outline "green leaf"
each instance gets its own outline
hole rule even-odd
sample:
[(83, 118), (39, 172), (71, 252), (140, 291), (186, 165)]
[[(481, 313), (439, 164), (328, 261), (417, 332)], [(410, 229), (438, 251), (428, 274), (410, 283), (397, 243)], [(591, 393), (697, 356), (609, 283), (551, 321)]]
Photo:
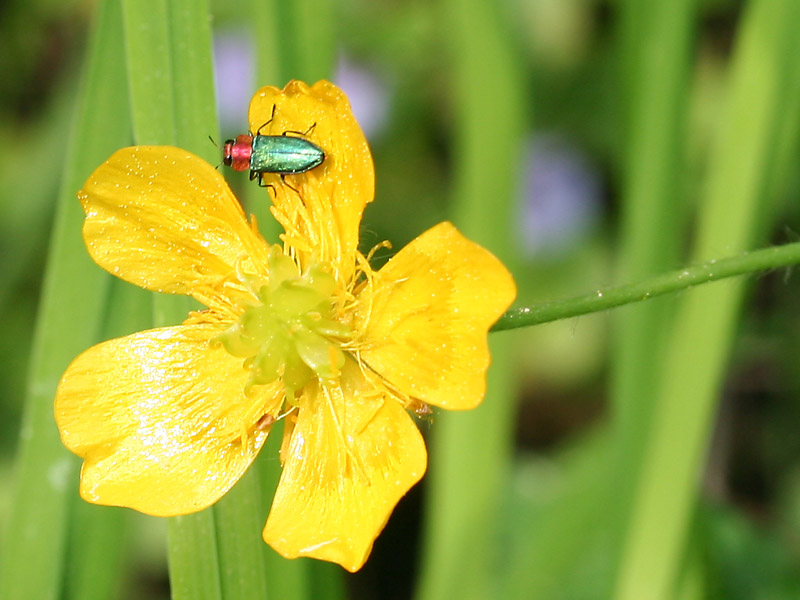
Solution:
[[(689, 526), (698, 491), (697, 480), (713, 430), (712, 421), (745, 289), (741, 280), (691, 290), (681, 300), (658, 385), (653, 388), (654, 426), (643, 457), (643, 466), (628, 524), (623, 557), (614, 597), (623, 600), (646, 597), (656, 599), (674, 597), (676, 581), (686, 550)], [(749, 4), (743, 18), (731, 66), (727, 102), (720, 114), (722, 119), (711, 159), (707, 184), (700, 209), (694, 261), (709, 260), (719, 255), (746, 250), (764, 236), (764, 227), (771, 220), (774, 193), (779, 187), (780, 168), (787, 159), (783, 154), (797, 142), (797, 113), (800, 108), (800, 67), (796, 59), (800, 50), (800, 40), (793, 25), (800, 19), (800, 4), (789, 0), (758, 0)]]
[(127, 58), (127, 66), (135, 140), (138, 145), (158, 144), (165, 145), (174, 145), (177, 141), (174, 94), (177, 93), (173, 76), (173, 70), (167, 0), (124, 0), (123, 4)]
[[(486, 397), (480, 407), (470, 412), (439, 414), (432, 429), (427, 480), (428, 496), (418, 599), (430, 600), (447, 597), (464, 599), (493, 597), (491, 585), (496, 573), (493, 539), (497, 536), (495, 514), (500, 508), (511, 457), (515, 403), (512, 339), (494, 336), (489, 344), (492, 357)], [(511, 29), (496, 4), (487, 0), (447, 0), (443, 5), (448, 26), (443, 31), (452, 61), (451, 99), (454, 128), (455, 159), (452, 198), (453, 221), (466, 236), (482, 244), (509, 264), (515, 252), (508, 232), (522, 157), (525, 101), (522, 68), (512, 42)]]
[[(167, 2), (163, 0), (127, 0), (124, 4), (128, 66), (135, 137), (138, 143), (173, 145), (180, 143), (197, 153), (209, 155), (211, 146), (206, 139), (209, 134), (215, 135), (218, 129), (214, 104), (210, 30), (207, 4), (182, 0)], [(174, 599), (217, 600), (221, 598), (228, 577), (238, 578), (238, 572), (222, 571), (218, 545), (216, 515), (213, 507), (199, 513), (170, 519), (169, 528), (169, 559), (172, 594)], [(157, 295), (153, 300), (155, 325), (180, 323), (193, 305), (188, 298)], [(221, 535), (231, 535), (226, 531), (220, 531)]]
[(77, 110), (77, 117), (68, 148), (36, 328), (17, 466), (17, 478), (4, 544), (2, 566), (0, 570), (0, 596), (6, 600), (55, 599), (60, 597), (71, 499), (77, 495), (78, 462), (61, 444), (53, 418), (53, 400), (57, 383), (68, 364), (75, 356), (97, 341), (100, 332), (109, 276), (90, 261), (80, 235), (83, 213), (74, 194), (96, 166), (129, 140), (130, 132), (119, 7), (115, 1), (100, 2), (87, 56), (86, 69)]
[[(120, 596), (123, 581), (127, 578), (128, 559), (130, 555), (128, 530), (127, 525), (130, 515), (126, 509), (93, 505), (75, 497), (73, 501), (69, 547), (67, 554), (66, 598), (74, 600), (106, 600)], [(104, 322), (102, 339), (120, 337), (149, 327), (152, 317), (150, 293), (118, 279), (112, 279), (108, 299), (108, 315)]]

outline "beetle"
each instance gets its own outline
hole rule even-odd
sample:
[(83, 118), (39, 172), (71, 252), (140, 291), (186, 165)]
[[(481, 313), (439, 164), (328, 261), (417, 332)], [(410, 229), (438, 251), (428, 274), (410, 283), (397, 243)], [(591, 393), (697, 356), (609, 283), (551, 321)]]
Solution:
[(268, 173), (280, 174), (282, 178), (288, 174), (300, 174), (312, 170), (324, 162), (325, 156), (324, 150), (304, 137), (313, 129), (315, 124), (305, 132), (286, 131), (281, 135), (261, 135), (259, 132), (274, 119), (275, 106), (273, 106), (272, 117), (254, 134), (250, 133), (238, 135), (235, 139), (226, 140), (223, 147), (223, 164), (231, 167), (236, 171), (250, 171), (250, 180), (257, 179), (260, 186), (264, 187), (263, 174)]

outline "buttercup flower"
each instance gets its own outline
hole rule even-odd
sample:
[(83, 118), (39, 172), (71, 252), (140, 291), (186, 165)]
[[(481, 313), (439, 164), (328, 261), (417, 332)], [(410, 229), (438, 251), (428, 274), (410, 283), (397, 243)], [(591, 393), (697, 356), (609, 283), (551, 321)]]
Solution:
[(304, 130), (327, 154), (323, 165), (301, 175), (265, 176), (273, 201), (272, 211), (284, 229), (282, 244), (268, 245), (245, 216), (220, 173), (190, 152), (171, 147), (133, 147), (118, 151), (92, 174), (78, 195), (86, 213), (83, 235), (92, 258), (110, 273), (153, 291), (190, 295), (208, 308), (191, 314), (183, 324), (146, 331), (98, 344), (78, 357), (61, 378), (55, 403), (56, 420), (65, 446), (84, 459), (80, 489), (83, 499), (99, 504), (125, 506), (156, 516), (182, 515), (209, 507), (231, 488), (252, 463), (276, 420), (286, 420), (280, 458), (284, 468), (262, 537), (285, 557), (309, 556), (338, 563), (352, 572), (361, 568), (395, 504), (425, 473), (427, 450), (409, 411), (426, 412), (429, 405), (458, 410), (476, 407), (484, 395), (488, 363), (487, 330), (516, 296), (513, 280), (500, 261), (465, 238), (449, 223), (441, 223), (421, 235), (375, 272), (357, 248), (361, 213), (374, 194), (373, 164), (367, 144), (340, 89), (323, 80), (312, 87), (293, 81), (283, 90), (262, 88), (249, 107), (251, 131), (264, 127), (262, 135)]

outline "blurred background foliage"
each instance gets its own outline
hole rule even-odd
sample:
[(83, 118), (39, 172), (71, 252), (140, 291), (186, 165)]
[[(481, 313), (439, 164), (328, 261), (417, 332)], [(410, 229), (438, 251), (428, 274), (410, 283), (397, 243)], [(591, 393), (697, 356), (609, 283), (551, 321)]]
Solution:
[[(495, 232), (513, 244), (513, 266), (522, 305), (568, 296), (686, 264), (693, 260), (700, 203), (714, 164), (735, 50), (747, 20), (770, 1), (710, 0), (685, 4), (686, 39), (662, 40), (635, 21), (668, 2), (577, 0), (507, 0), (484, 3), (501, 23), (520, 75), (520, 90), (492, 89), (476, 74), (474, 85), (488, 128), (497, 117), (495, 100), (517, 93), (522, 115), (513, 181), (497, 183), (514, 191), (507, 231)], [(491, 513), (489, 548), (473, 549), (489, 555), (492, 597), (567, 599), (622, 597), (629, 525), (625, 525), (642, 467), (637, 456), (610, 459), (624, 435), (641, 453), (652, 430), (648, 416), (664, 358), (658, 351), (675, 306), (666, 303), (652, 335), (654, 364), (638, 366), (643, 388), (621, 434), (613, 395), (625, 379), (624, 330), (636, 322), (630, 308), (498, 335), (510, 341), (515, 397), (511, 464), (499, 466), (499, 505)], [(709, 430), (697, 467), (697, 501), (668, 598), (796, 598), (800, 592), (800, 405), (798, 276), (788, 269), (749, 280), (742, 314), (731, 330), (723, 378), (715, 388)], [(95, 7), (90, 1), (12, 0), (0, 6), (0, 270), (0, 538), (6, 534), (37, 303), (84, 54)], [(428, 227), (451, 216), (453, 165), (459, 160), (460, 112), (453, 110), (453, 60), (446, 3), (393, 0), (337, 0), (318, 13), (335, 24), (331, 79), (346, 91), (370, 142), (376, 163), (377, 201), (368, 207), (362, 227), (366, 249), (387, 238), (398, 249)], [(427, 478), (400, 503), (364, 569), (355, 575), (333, 572), (351, 598), (435, 597), (426, 564), (425, 517)], [(263, 84), (283, 85), (294, 74), (290, 65), (272, 81), (255, 80), (258, 35), (246, 3), (211, 0), (217, 101), (223, 138), (244, 131), (250, 94)], [(786, 134), (765, 154), (782, 156), (767, 187), (772, 213), (752, 216), (759, 228), (743, 242), (744, 248), (796, 240), (800, 209), (797, 162), (797, 94), (790, 88), (772, 124)], [(168, 598), (164, 521), (117, 510), (127, 525), (120, 549), (117, 598)], [(626, 206), (641, 170), (638, 128), (663, 123), (674, 142), (661, 145), (653, 177), (669, 175), (660, 187), (667, 215), (638, 247), (630, 243), (634, 209)], [(673, 95), (674, 114), (656, 114), (650, 125), (636, 113), (644, 76), (668, 79), (672, 59), (677, 60), (677, 83), (655, 92), (653, 103)], [(475, 172), (490, 191), (495, 171)], [(236, 188), (246, 189), (247, 179), (226, 173)], [(647, 41), (657, 44), (652, 63), (634, 64), (650, 55)], [(422, 430), (429, 436), (443, 417), (438, 414)], [(278, 45), (297, 33), (284, 26)], [(478, 46), (485, 32), (476, 27), (470, 34)], [(635, 263), (651, 250), (660, 258)]]

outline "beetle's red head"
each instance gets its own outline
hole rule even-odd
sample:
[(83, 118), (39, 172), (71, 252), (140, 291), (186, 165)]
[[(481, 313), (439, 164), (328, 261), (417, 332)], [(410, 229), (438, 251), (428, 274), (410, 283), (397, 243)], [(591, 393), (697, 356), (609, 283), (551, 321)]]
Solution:
[(250, 169), (250, 165), (252, 150), (253, 136), (248, 134), (242, 134), (233, 139), (226, 140), (223, 147), (223, 164), (230, 166), (236, 171), (245, 171)]

